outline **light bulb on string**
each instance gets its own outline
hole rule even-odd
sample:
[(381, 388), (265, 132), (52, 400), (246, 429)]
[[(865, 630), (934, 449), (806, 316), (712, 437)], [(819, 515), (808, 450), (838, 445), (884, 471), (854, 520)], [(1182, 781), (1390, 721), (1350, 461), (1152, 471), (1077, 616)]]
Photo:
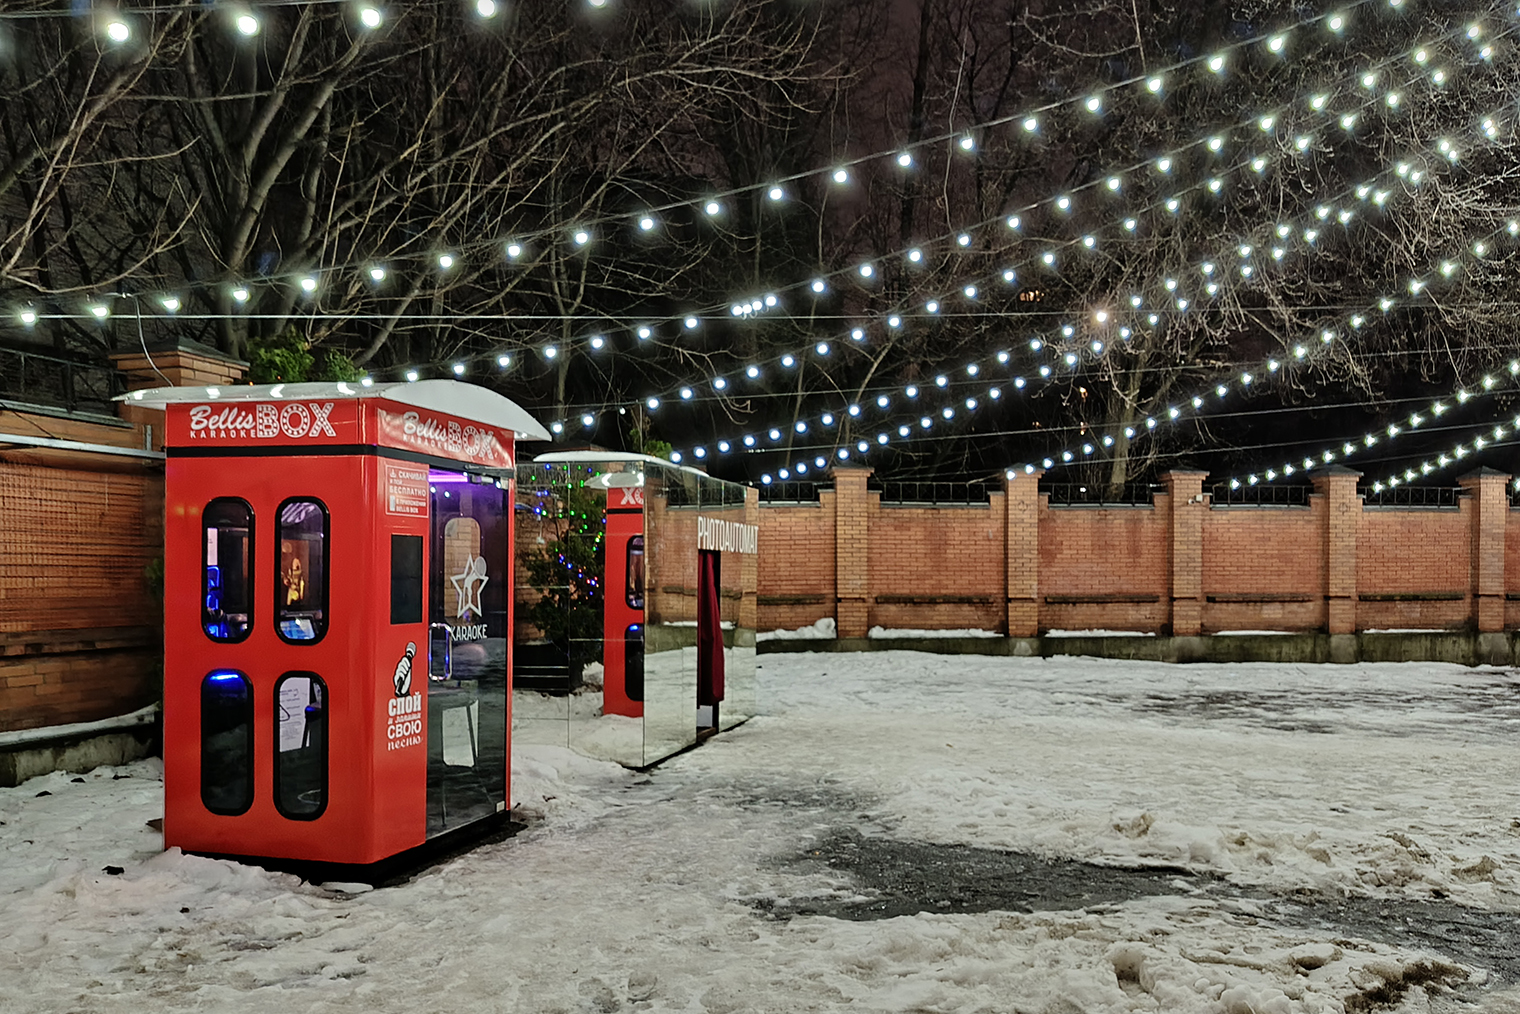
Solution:
[(1312, 239), (1312, 237), (1309, 238)]

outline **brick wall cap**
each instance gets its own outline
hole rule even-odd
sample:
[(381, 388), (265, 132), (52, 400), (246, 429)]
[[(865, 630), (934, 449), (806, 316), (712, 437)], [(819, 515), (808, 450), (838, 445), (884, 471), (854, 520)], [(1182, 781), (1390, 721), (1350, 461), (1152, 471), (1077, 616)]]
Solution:
[(1316, 471), (1313, 477), (1340, 477), (1349, 476), (1358, 478), (1362, 477), (1364, 473), (1355, 469), (1339, 464), (1334, 464), (1330, 466)]
[(1458, 477), (1458, 483), (1480, 480), (1486, 478), (1502, 478), (1507, 480), (1510, 476), (1505, 473), (1487, 466), (1483, 466), (1475, 470)]
[[(212, 346), (187, 338), (172, 338), (149, 343), (146, 350), (151, 354), (164, 354), (181, 353), (211, 360), (223, 362), (245, 369), (249, 366), (248, 362), (226, 354)], [(114, 361), (142, 358), (143, 350), (139, 347), (112, 354), (108, 357)]]
[(874, 468), (870, 466), (851, 464), (840, 464), (829, 467), (828, 474), (835, 475), (843, 473), (864, 473), (868, 475), (874, 473)]
[(1165, 477), (1203, 476), (1206, 477), (1211, 473), (1206, 470), (1189, 468), (1177, 468), (1164, 473)]

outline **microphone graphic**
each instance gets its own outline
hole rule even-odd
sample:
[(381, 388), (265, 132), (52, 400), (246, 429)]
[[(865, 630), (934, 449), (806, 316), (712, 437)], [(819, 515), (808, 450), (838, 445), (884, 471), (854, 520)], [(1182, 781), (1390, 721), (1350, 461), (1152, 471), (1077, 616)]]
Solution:
[(403, 658), (398, 661), (393, 678), (396, 697), (405, 697), (410, 694), (411, 682), (412, 661), (416, 653), (416, 646), (414, 642), (408, 642)]

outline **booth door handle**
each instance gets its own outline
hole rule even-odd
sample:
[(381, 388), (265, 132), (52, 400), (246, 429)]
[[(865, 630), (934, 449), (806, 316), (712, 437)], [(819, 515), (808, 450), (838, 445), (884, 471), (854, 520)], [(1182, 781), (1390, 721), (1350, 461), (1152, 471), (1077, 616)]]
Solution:
[(442, 630), (444, 634), (444, 674), (440, 677), (434, 676), (429, 672), (429, 677), (435, 681), (443, 681), (451, 679), (452, 673), (452, 628), (445, 623), (436, 622), (430, 624), (430, 630)]

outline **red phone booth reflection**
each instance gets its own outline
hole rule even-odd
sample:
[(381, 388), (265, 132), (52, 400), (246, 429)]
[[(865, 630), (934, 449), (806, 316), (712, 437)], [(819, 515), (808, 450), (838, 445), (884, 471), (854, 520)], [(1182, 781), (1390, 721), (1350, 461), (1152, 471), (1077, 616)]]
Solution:
[(637, 473), (625, 472), (605, 474), (601, 480), (607, 491), (604, 568), (606, 585), (603, 631), (603, 712), (637, 718), (643, 715), (644, 687), (644, 505), (642, 485), (632, 484), (639, 479)]
[(165, 689), (164, 693), (165, 843), (201, 852), (354, 864), (379, 861), (507, 809), (510, 710), (511, 496), (515, 438), (548, 435), (518, 406), (482, 388), (444, 381), (397, 385), (304, 384), (230, 388), (171, 388), (134, 392), (128, 398), (166, 409)]

